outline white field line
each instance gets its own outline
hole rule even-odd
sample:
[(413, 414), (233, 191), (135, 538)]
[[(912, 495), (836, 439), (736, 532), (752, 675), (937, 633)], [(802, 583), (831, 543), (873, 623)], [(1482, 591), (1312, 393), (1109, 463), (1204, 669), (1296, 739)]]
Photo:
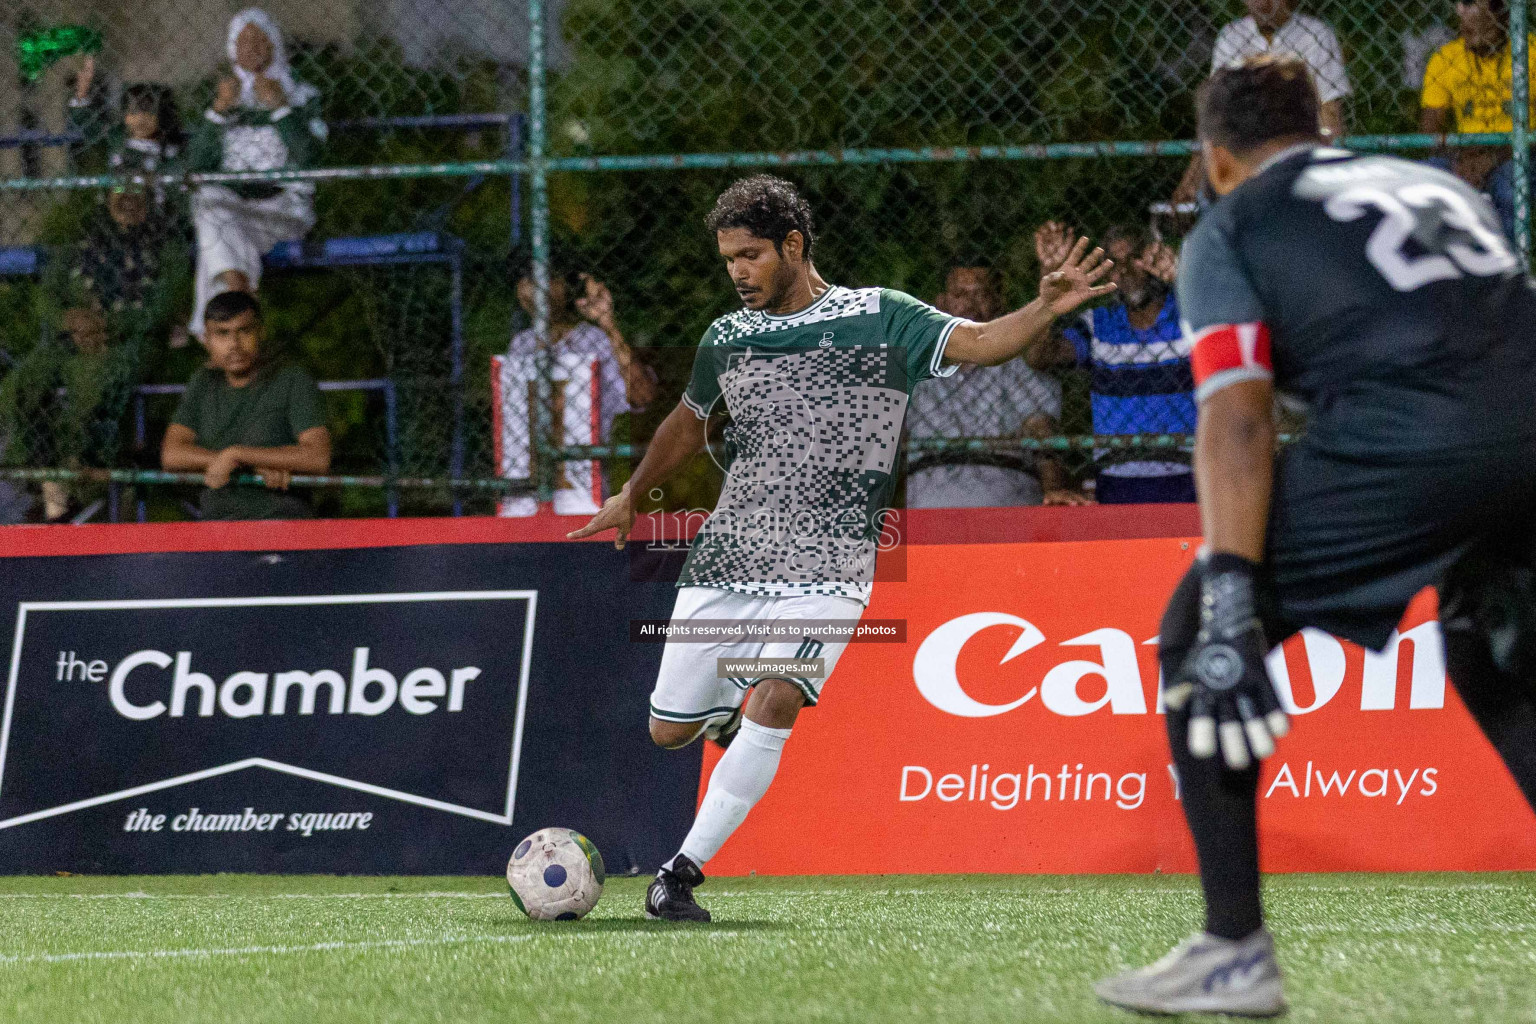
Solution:
[[(393, 950), (454, 945), (519, 943), (539, 939), (579, 939), (616, 938), (608, 933), (590, 932), (568, 932), (552, 929), (542, 934), (527, 933), (512, 935), (449, 936), (394, 940), (333, 941), (303, 945), (257, 945), (241, 947), (143, 950), (85, 951), (80, 952), (0, 955), (0, 966), (65, 963), (87, 961), (177, 960), (235, 956), (262, 956), (368, 950)], [(732, 930), (683, 929), (660, 931), (646, 938), (700, 938), (712, 941), (750, 936), (747, 932)], [(631, 935), (624, 937), (633, 940), (640, 936)]]
[(101, 951), (31, 954), (0, 955), (0, 964), (59, 963), (79, 961), (199, 958), (231, 956), (274, 955), (355, 950), (398, 949), (479, 943), (510, 943), (530, 940), (532, 935), (517, 935), (455, 936), (393, 940), (338, 941), (299, 945), (269, 945), (221, 948)]
[(386, 899), (508, 899), (507, 893), (445, 892), (392, 893), (346, 893), (324, 894), (277, 893), (257, 894), (218, 893), (200, 894), (152, 893), (135, 892), (81, 894), (59, 893), (0, 893), (0, 900), (115, 900), (120, 899), (143, 900), (234, 900), (251, 901), (274, 900), (361, 900)]
[[(278, 893), (256, 894), (221, 893), (191, 894), (134, 892), (83, 894), (61, 893), (0, 893), (0, 900), (165, 900), (169, 901), (218, 900), (262, 901), (267, 900), (316, 900), (509, 899), (506, 893), (442, 892), (395, 893)], [(784, 897), (802, 898), (819, 897), (843, 898), (867, 896), (888, 897), (940, 897), (951, 899), (957, 895), (954, 891), (829, 889), (807, 890), (720, 890), (711, 890), (710, 895), (716, 898), (765, 899)], [(1055, 889), (1014, 892), (985, 890), (963, 895), (987, 896), (1084, 895), (1084, 890)], [(1115, 890), (1114, 896), (1124, 893), (1193, 897), (1195, 890)]]
[(1502, 923), (1452, 922), (1441, 920), (1410, 921), (1400, 923), (1347, 925), (1343, 924), (1301, 924), (1281, 926), (1279, 930), (1282, 935), (1293, 933), (1319, 936), (1336, 935), (1352, 937), (1370, 936), (1521, 934), (1536, 933), (1536, 923)]
[[(990, 898), (1027, 898), (1033, 896), (1133, 895), (1190, 898), (1196, 895), (1194, 888), (1139, 887), (1116, 889), (1062, 887), (1016, 890), (981, 888), (968, 893), (953, 890), (905, 889), (753, 889), (749, 890), (711, 889), (714, 898), (767, 899), (782, 897), (921, 897), (952, 899), (958, 896), (982, 896)], [(392, 893), (272, 893), (256, 894), (222, 893), (187, 894), (138, 892), (80, 894), (68, 893), (0, 893), (0, 900), (232, 900), (253, 901), (276, 900), (400, 900), (507, 899), (506, 893), (439, 891)], [(1526, 892), (1536, 896), (1536, 887), (1499, 883), (1442, 884), (1402, 883), (1392, 883), (1395, 891), (1452, 895), (1473, 891)], [(1359, 893), (1362, 887), (1317, 885), (1280, 885), (1271, 891), (1275, 896), (1296, 893)]]

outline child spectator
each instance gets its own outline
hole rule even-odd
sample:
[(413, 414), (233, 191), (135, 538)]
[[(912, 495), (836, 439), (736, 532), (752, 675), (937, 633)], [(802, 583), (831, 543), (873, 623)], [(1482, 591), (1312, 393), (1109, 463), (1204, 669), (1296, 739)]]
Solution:
[[(323, 474), (330, 468), (331, 444), (318, 388), (307, 371), (270, 359), (260, 305), (250, 293), (234, 291), (217, 295), (203, 312), (209, 364), (192, 377), (164, 437), (161, 454), (164, 470), (203, 472), (206, 487), (201, 493), (202, 518), (213, 520), (290, 519), (313, 517), (309, 502), (286, 493), (292, 474)], [(250, 468), (265, 483), (267, 490), (229, 485), (231, 479), (241, 468)]]
[[(107, 171), (113, 174), (162, 174), (175, 172), (184, 153), (185, 134), (172, 90), (162, 85), (147, 83), (131, 84), (123, 90), (118, 118), (108, 120), (101, 109), (99, 90), (94, 89), (96, 78), (95, 58), (87, 55), (76, 78), (75, 91), (68, 103), (69, 129), (80, 134), (88, 145), (103, 140), (108, 148)], [(156, 188), (157, 202), (163, 202), (163, 191)]]
[[(226, 44), (233, 74), (218, 81), (215, 99), (192, 137), (188, 155), (188, 167), (195, 172), (269, 171), (313, 167), (328, 133), (320, 114), (320, 95), (312, 85), (295, 80), (289, 66), (280, 30), (264, 11), (252, 7), (236, 15), (230, 22)], [(201, 338), (203, 329), (201, 313), (209, 300), (225, 290), (255, 292), (260, 282), (263, 255), (279, 242), (302, 238), (314, 224), (314, 183), (304, 181), (200, 185), (192, 200), (198, 250), (192, 334)]]

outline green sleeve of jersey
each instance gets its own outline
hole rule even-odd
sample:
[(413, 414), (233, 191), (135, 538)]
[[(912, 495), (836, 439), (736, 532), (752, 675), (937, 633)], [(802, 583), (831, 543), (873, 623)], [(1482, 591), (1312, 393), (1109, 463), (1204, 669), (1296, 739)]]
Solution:
[(683, 403), (700, 419), (706, 419), (721, 395), (719, 380), (720, 370), (724, 368), (720, 359), (725, 350), (715, 344), (715, 332), (713, 326), (705, 333), (696, 350), (691, 378), (682, 398)]
[(906, 375), (908, 388), (923, 380), (951, 375), (957, 367), (953, 364), (946, 366), (942, 362), (944, 348), (952, 331), (962, 320), (904, 293), (883, 288), (880, 297), (880, 315), (885, 339), (888, 345), (904, 350)]

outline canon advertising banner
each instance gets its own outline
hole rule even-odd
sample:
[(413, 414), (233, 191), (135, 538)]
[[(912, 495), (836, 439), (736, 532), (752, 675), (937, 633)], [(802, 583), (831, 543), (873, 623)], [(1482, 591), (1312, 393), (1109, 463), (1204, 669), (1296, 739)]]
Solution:
[[(1158, 699), (1157, 630), (1163, 603), (1194, 556), (1197, 540), (1108, 540), (1085, 543), (911, 545), (907, 583), (877, 585), (867, 617), (907, 620), (908, 645), (850, 645), (817, 707), (802, 714), (771, 791), (710, 865), (711, 874), (1192, 871), (1195, 855), (1183, 823)], [(1295, 638), (1269, 660), (1294, 724), (1265, 768), (1259, 793), (1264, 865), (1270, 871), (1531, 869), (1536, 866), (1536, 818), (1447, 683), (1431, 591), (1412, 606), (1391, 649), (1378, 656), (1319, 632)]]
[(148, 872), (248, 871), (402, 873), (499, 873), (520, 835), (551, 823), (577, 828), (598, 842), (615, 871), (654, 866), (687, 827), (699, 753), (667, 755), (651, 746), (645, 729), (646, 699), (661, 649), (627, 642), (630, 615), (666, 616), (673, 588), (630, 582), (624, 558), (608, 545), (484, 544), (261, 552), (181, 552), (3, 559), (0, 612), (12, 634), (0, 744), (0, 867), (7, 871)]
[[(667, 753), (650, 744), (644, 718), (663, 645), (631, 640), (634, 623), (667, 618), (675, 595), (664, 567), (647, 583), (634, 558), (602, 543), (508, 542), (506, 520), (163, 528), (103, 527), (68, 533), (70, 555), (44, 555), (49, 544), (13, 543), (0, 563), (0, 638), (11, 632), (0, 741), (0, 871), (177, 872), (499, 873), (515, 840), (541, 826), (566, 825), (591, 836), (614, 871), (650, 870), (676, 850), (717, 754), (709, 743)], [(1069, 539), (1079, 518), (1133, 537), (1147, 517), (1112, 519), (1105, 510), (1042, 510), (911, 518), (904, 577), (878, 583), (865, 618), (905, 624), (901, 642), (854, 643), (841, 660), (819, 706), (802, 714), (773, 788), (710, 866), (711, 874), (1190, 871), (1195, 867), (1163, 734), (1156, 633), (1163, 602), (1194, 555), (1193, 539)], [(1270, 663), (1295, 724), (1265, 768), (1260, 791), (1265, 868), (1286, 871), (1536, 868), (1536, 821), (1447, 683), (1431, 593), (1411, 607), (1391, 648), (1377, 656), (1318, 632), (1293, 639)]]

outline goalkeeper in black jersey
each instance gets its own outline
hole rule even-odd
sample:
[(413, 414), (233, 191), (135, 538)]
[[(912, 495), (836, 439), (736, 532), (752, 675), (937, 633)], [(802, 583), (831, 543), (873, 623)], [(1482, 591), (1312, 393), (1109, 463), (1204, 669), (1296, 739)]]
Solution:
[[(1105, 980), (1096, 989), (1105, 1001), (1143, 1011), (1271, 1015), (1286, 1008), (1272, 942), (1262, 917), (1256, 826), (1257, 765), (1289, 727), (1263, 663), (1267, 651), (1303, 627), (1315, 626), (1379, 651), (1418, 590), (1437, 586), (1449, 676), (1529, 801), (1536, 800), (1536, 561), (1536, 302), (1532, 283), (1483, 197), (1454, 177), (1411, 161), (1329, 149), (1318, 135), (1318, 99), (1306, 66), (1294, 58), (1265, 56), (1214, 74), (1199, 96), (1199, 134), (1211, 190), (1220, 197), (1184, 243), (1177, 293), (1190, 339), (1199, 410), (1195, 465), (1206, 547), (1169, 602), (1160, 630), (1169, 737), (1180, 780), (1182, 805), (1196, 844), (1207, 911), (1205, 928), (1153, 966)], [(1309, 415), (1304, 438), (1276, 454), (1272, 410), (1276, 399)]]

